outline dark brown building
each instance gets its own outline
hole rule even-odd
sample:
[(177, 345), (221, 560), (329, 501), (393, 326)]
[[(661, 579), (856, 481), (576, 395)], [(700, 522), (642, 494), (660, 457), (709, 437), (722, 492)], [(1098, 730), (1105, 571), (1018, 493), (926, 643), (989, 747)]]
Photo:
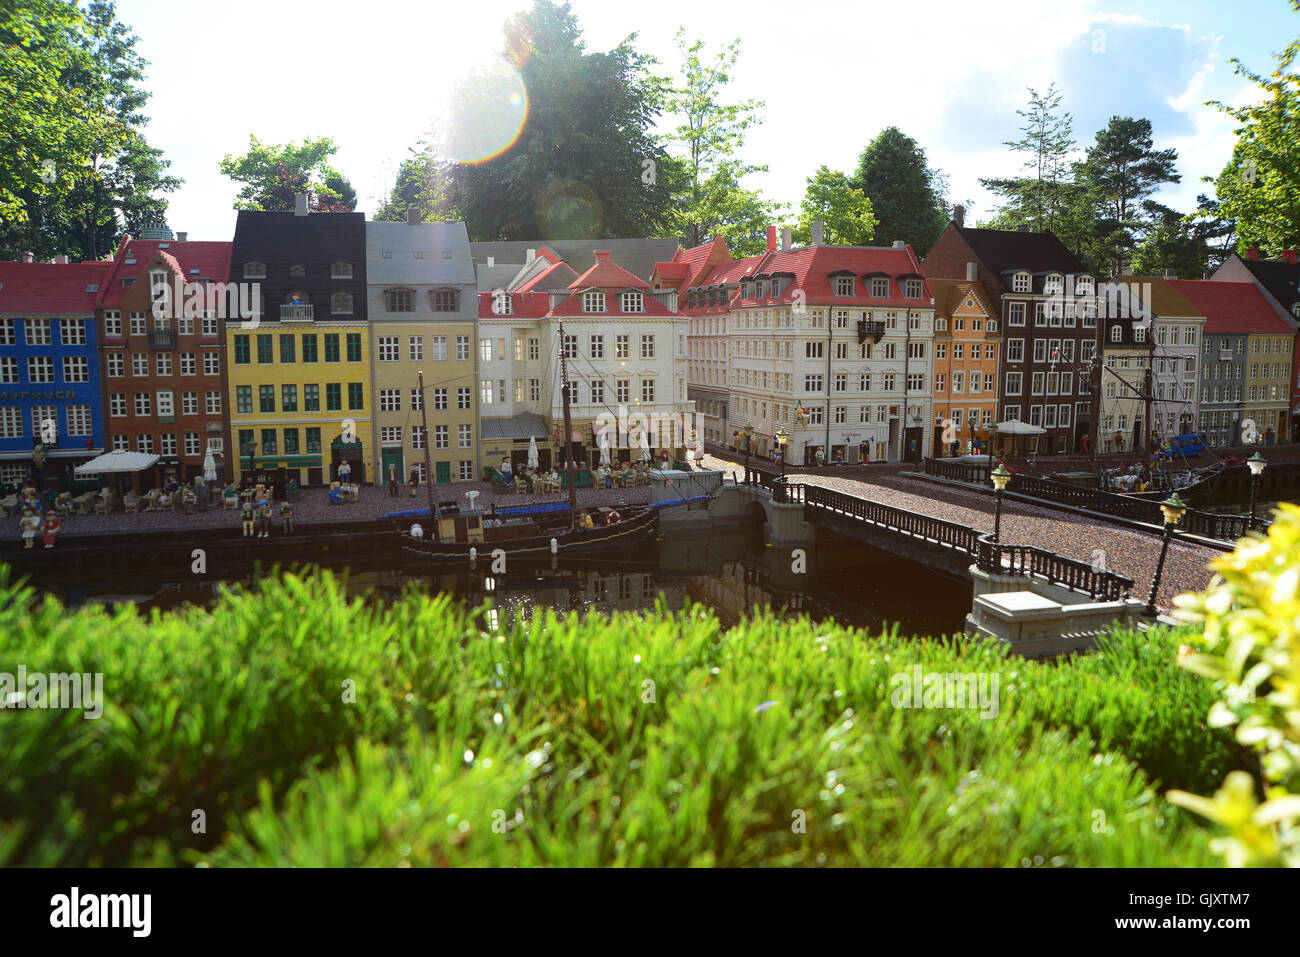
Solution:
[[(1038, 451), (1044, 455), (1081, 451), (1085, 435), (1096, 449), (1095, 395), (1099, 349), (1097, 281), (1051, 231), (1038, 232), (967, 228), (951, 222), (923, 262), (926, 276), (955, 279), (977, 278), (999, 312), (1003, 340), (998, 371), (998, 421), (1022, 421), (1046, 430), (1038, 438)], [(1010, 439), (995, 439), (997, 449), (1011, 447)]]

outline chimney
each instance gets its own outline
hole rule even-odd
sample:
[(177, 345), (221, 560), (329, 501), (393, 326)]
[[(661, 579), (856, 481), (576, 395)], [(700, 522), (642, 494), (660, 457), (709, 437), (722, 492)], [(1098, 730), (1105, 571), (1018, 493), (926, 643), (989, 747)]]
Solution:
[(527, 249), (526, 256), (526, 264), (531, 264), (535, 260), (536, 256), (536, 248), (531, 248)]
[(1251, 247), (1246, 250), (1246, 258), (1250, 260), (1257, 260), (1259, 257), (1259, 251), (1258, 247)]
[(975, 262), (967, 262), (966, 267), (966, 277), (967, 281), (978, 281), (978, 264)]
[(305, 193), (295, 194), (295, 216), (308, 216), (307, 196)]
[(490, 255), (487, 259), (487, 264), (489, 268), (495, 268), (495, 257)]
[(176, 241), (182, 243), (186, 242), (188, 234), (187, 232), (178, 231), (176, 234)]
[(1128, 276), (1132, 275), (1132, 269), (1131, 264), (1127, 264), (1122, 265), (1118, 273), (1123, 276)]
[(1164, 275), (1164, 279), (1178, 279), (1177, 271), (1173, 269), (1166, 269)]
[(964, 205), (958, 204), (953, 207), (953, 211), (952, 220), (955, 225), (960, 228), (964, 226), (964, 215), (965, 209)]
[(1297, 263), (1297, 249), (1285, 249), (1282, 257), (1285, 262), (1293, 264)]
[(766, 230), (766, 253), (774, 253), (776, 250), (776, 236), (777, 230), (774, 225), (769, 225)]
[(30, 251), (26, 251), (23, 255), (23, 263), (34, 263), (34, 253)]
[(421, 220), (420, 214), (418, 208), (412, 206), (407, 208), (407, 221), (408, 225), (420, 224)]
[(1018, 226), (1018, 231), (1025, 232), (1029, 232), (1030, 230), (1028, 224), (1022, 224)]
[(906, 245), (905, 241), (901, 240), (895, 240), (892, 244), (892, 248), (897, 249), (905, 249)]
[(782, 251), (789, 251), (792, 247), (792, 229), (788, 227), (781, 229), (781, 247)]
[(817, 246), (823, 245), (823, 221), (814, 221), (811, 225), (811, 238), (810, 245)]
[(606, 251), (598, 250), (594, 252), (595, 260), (597, 263), (610, 262), (611, 251)]

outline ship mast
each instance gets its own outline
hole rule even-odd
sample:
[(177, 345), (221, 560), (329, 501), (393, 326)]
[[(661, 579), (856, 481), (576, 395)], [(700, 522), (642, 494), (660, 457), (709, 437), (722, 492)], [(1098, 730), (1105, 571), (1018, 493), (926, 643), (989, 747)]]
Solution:
[(561, 447), (567, 473), (570, 510), (570, 529), (575, 530), (577, 518), (576, 479), (573, 463), (571, 438), (572, 434), (570, 406), (569, 385), (567, 377), (567, 367), (564, 346), (564, 332), (562, 319), (559, 323), (562, 393), (563, 425), (564, 433)]
[(433, 536), (435, 542), (440, 541), (439, 530), (439, 520), (434, 491), (434, 482), (435, 478), (430, 457), (430, 437), (428, 432), (423, 373), (419, 370), (418, 377), (422, 424), (424, 435), (424, 455), (426, 470), (426, 481)]

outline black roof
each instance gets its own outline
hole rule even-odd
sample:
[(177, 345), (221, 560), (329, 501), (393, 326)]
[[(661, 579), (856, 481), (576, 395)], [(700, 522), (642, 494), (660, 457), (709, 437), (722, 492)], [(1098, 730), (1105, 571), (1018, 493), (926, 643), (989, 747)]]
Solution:
[(1300, 263), (1291, 263), (1284, 260), (1253, 260), (1242, 257), (1241, 261), (1252, 274), (1284, 309), (1290, 311), (1293, 305), (1300, 301)]
[(986, 267), (997, 276), (1010, 271), (1023, 270), (1040, 275), (1051, 272), (1092, 275), (1050, 230), (1042, 231), (1005, 230), (967, 227), (954, 227)]

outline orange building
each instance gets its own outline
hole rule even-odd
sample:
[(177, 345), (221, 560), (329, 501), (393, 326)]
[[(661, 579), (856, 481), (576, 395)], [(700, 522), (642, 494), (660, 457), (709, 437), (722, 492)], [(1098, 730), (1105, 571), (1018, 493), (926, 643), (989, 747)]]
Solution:
[(1002, 339), (996, 311), (978, 280), (958, 280), (927, 277), (935, 301), (934, 366), (934, 448), (936, 457), (965, 453), (977, 440), (988, 446), (990, 427), (996, 422), (998, 353)]

